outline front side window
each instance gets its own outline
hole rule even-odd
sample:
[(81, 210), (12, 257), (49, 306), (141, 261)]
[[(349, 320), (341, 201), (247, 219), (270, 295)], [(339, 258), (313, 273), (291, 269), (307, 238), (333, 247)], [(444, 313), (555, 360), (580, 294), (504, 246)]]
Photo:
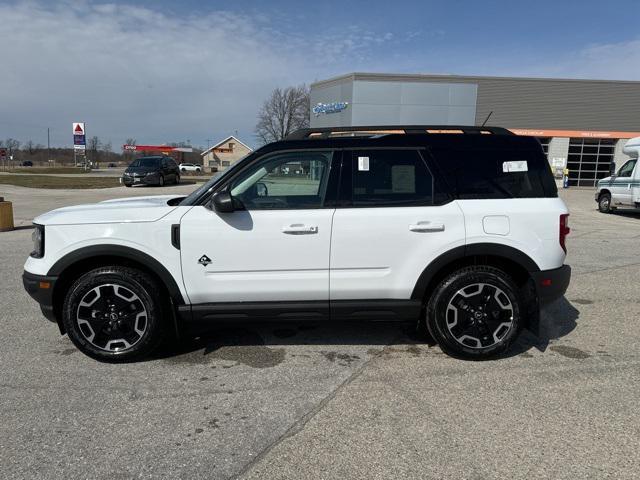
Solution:
[(433, 201), (433, 178), (419, 153), (414, 150), (364, 150), (352, 152), (352, 202), (354, 206), (408, 206), (431, 205)]
[(267, 209), (294, 209), (321, 208), (324, 203), (326, 193), (330, 167), (333, 153), (325, 151), (292, 152), (273, 155), (258, 162), (239, 176), (230, 186), (230, 194), (248, 210)]
[(618, 173), (618, 177), (631, 177), (631, 176), (636, 164), (636, 160), (631, 160), (627, 162), (620, 168), (620, 169)]

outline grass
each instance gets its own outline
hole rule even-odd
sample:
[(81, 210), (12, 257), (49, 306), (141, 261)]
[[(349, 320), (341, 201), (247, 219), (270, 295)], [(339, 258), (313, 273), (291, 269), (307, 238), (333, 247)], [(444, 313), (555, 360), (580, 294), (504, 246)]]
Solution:
[(0, 184), (5, 184), (31, 188), (58, 189), (89, 189), (108, 188), (120, 186), (119, 178), (107, 177), (86, 177), (82, 178), (72, 177), (57, 177), (41, 175), (26, 175), (22, 176), (14, 175), (0, 175)]
[(81, 174), (90, 173), (92, 170), (84, 170), (83, 168), (75, 167), (24, 167), (20, 168), (11, 168), (4, 171), (9, 173), (13, 173), (40, 174)]

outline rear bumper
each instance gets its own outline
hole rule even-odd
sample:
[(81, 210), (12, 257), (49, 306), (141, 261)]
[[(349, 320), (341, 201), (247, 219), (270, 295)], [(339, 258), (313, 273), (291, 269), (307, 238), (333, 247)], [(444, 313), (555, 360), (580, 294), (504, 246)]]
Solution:
[(52, 322), (58, 323), (56, 317), (55, 319), (53, 304), (53, 290), (58, 277), (52, 276), (46, 276), (33, 274), (24, 270), (23, 277), (23, 284), (25, 289), (30, 296), (39, 303), (42, 312), (45, 317)]
[(547, 304), (563, 296), (569, 286), (571, 275), (571, 268), (568, 264), (556, 269), (536, 272), (531, 273), (533, 279), (535, 283), (538, 298), (541, 305)]

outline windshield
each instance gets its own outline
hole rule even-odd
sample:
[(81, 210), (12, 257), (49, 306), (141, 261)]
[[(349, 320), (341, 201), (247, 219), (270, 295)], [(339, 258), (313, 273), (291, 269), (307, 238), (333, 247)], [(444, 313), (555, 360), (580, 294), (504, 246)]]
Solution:
[(130, 167), (147, 167), (151, 168), (156, 167), (159, 165), (159, 159), (157, 158), (141, 158), (134, 160), (130, 165)]

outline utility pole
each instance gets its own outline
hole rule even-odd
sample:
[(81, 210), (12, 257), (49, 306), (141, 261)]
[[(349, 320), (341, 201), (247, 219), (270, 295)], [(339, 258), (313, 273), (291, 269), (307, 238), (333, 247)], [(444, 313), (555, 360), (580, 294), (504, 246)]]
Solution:
[(47, 157), (48, 163), (51, 163), (50, 148), (50, 130), (48, 126), (47, 131)]

